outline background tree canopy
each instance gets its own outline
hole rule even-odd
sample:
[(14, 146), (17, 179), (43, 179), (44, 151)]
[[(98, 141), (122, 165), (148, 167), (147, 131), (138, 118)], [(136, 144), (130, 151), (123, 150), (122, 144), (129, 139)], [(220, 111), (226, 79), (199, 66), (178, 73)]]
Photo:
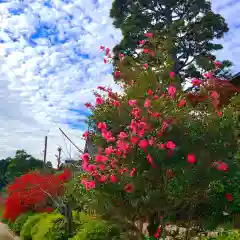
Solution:
[[(121, 0), (114, 0), (110, 13), (110, 17), (113, 18), (113, 23), (116, 28), (120, 28), (123, 34), (123, 38), (119, 45), (115, 46), (114, 51), (116, 61), (119, 52), (124, 51), (127, 55), (134, 56), (140, 61), (147, 61), (142, 53), (137, 53), (136, 50), (139, 46), (139, 39), (144, 39), (144, 34), (148, 31), (152, 32), (165, 43), (165, 46), (174, 63), (173, 66), (173, 71), (178, 74), (182, 82), (185, 77), (200, 77), (202, 73), (210, 70), (213, 66), (211, 60), (215, 60), (216, 58), (213, 52), (223, 48), (221, 44), (214, 44), (212, 40), (222, 38), (224, 34), (229, 30), (227, 24), (224, 19), (220, 14), (215, 14), (211, 9), (211, 2), (204, 0), (141, 0), (137, 1)], [(222, 67), (215, 73), (219, 76), (224, 77), (230, 77), (231, 73), (229, 69), (231, 65), (231, 61), (222, 61)], [(116, 62), (113, 64), (116, 66)]]
[[(32, 170), (39, 169), (43, 168), (43, 163), (41, 160), (37, 159), (30, 155), (24, 150), (17, 150), (15, 156), (13, 157), (9, 157), (5, 159), (0, 160), (0, 187), (1, 189), (14, 180), (14, 178), (21, 176), (23, 174)], [(48, 161), (47, 164), (48, 168), (52, 168), (52, 164)]]

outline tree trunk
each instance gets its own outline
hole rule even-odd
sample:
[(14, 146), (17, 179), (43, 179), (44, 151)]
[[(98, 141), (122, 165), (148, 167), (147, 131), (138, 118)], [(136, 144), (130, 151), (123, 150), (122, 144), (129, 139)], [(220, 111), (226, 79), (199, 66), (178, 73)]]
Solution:
[(66, 224), (66, 229), (69, 237), (72, 237), (73, 233), (73, 223), (72, 214), (72, 210), (69, 203), (67, 202), (65, 206), (65, 212), (64, 216), (65, 214)]

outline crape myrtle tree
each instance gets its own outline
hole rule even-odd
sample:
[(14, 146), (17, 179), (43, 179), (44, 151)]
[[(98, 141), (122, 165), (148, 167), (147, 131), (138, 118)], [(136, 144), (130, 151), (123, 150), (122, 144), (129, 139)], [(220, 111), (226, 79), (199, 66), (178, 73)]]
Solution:
[[(229, 106), (219, 109), (221, 88), (217, 79), (213, 78), (210, 72), (204, 79), (194, 79), (193, 84), (200, 89), (198, 95), (182, 92), (181, 88), (177, 83), (179, 77), (172, 71), (166, 75), (165, 69), (154, 70), (145, 62), (142, 66), (132, 58), (122, 56), (114, 73), (116, 80), (122, 87), (122, 94), (112, 92), (112, 90), (103, 86), (97, 88), (104, 93), (95, 92), (96, 98), (96, 106), (86, 102), (86, 106), (93, 110), (93, 114), (90, 120), (92, 124), (90, 130), (83, 135), (87, 138), (91, 137), (98, 148), (98, 152), (91, 157), (87, 152), (82, 157), (83, 162), (82, 167), (87, 175), (80, 181), (86, 188), (91, 196), (91, 203), (96, 207), (96, 212), (109, 219), (126, 227), (127, 231), (135, 239), (142, 239), (141, 223), (148, 222), (148, 234), (157, 238), (161, 235), (161, 224), (167, 220), (176, 221), (180, 214), (185, 214), (188, 223), (202, 225), (207, 221), (223, 220), (223, 211), (228, 212), (228, 217), (231, 217), (231, 206), (235, 206), (235, 211), (239, 212), (239, 196), (235, 197), (232, 186), (229, 182), (237, 175), (238, 167), (234, 158), (237, 151), (237, 141), (234, 132), (237, 126), (236, 111), (238, 98), (236, 95)], [(172, 70), (172, 61), (168, 62), (164, 68)], [(152, 51), (156, 57), (156, 49)], [(167, 56), (167, 52), (160, 53)], [(204, 206), (204, 211), (200, 210)]]
[[(143, 45), (147, 45), (149, 41), (143, 39), (146, 31), (150, 31), (159, 38), (167, 42), (167, 46), (168, 54), (171, 58), (173, 62), (172, 71), (179, 75), (182, 82), (187, 77), (201, 77), (201, 74), (213, 68), (213, 62), (216, 58), (213, 52), (222, 49), (222, 45), (211, 42), (215, 39), (220, 39), (229, 29), (224, 19), (221, 15), (214, 13), (211, 9), (211, 5), (210, 1), (204, 0), (140, 0), (136, 1), (122, 0), (114, 0), (112, 6), (110, 13), (114, 26), (121, 29), (123, 36), (122, 41), (114, 49), (114, 54), (115, 66), (117, 66), (117, 61), (119, 58), (119, 53), (123, 53), (135, 57), (141, 64), (145, 60), (146, 54), (136, 50)], [(229, 69), (231, 62), (227, 61), (223, 61), (220, 68), (214, 73), (218, 76), (225, 77), (230, 77), (231, 73)], [(157, 58), (152, 59), (152, 64), (158, 65)], [(158, 58), (161, 53), (160, 49), (156, 53)]]

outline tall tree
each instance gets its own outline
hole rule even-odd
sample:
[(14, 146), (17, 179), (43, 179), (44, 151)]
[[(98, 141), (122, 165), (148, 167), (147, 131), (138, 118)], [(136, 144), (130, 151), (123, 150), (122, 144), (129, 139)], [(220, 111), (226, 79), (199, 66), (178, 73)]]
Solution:
[[(29, 154), (24, 150), (17, 150), (15, 156), (11, 158), (9, 157), (0, 161), (0, 174), (1, 172), (0, 181), (0, 189), (7, 185), (8, 183), (12, 182), (15, 178), (20, 176), (27, 172), (28, 172), (32, 170), (39, 169), (43, 168), (43, 163), (42, 161), (35, 158)], [(47, 162), (46, 165), (48, 169), (52, 168), (51, 162)]]
[[(144, 53), (136, 51), (139, 46), (139, 39), (144, 39), (144, 34), (148, 31), (152, 32), (160, 38), (165, 43), (165, 47), (168, 51), (173, 61), (173, 70), (182, 80), (187, 77), (199, 77), (205, 72), (213, 68), (213, 62), (216, 58), (213, 52), (222, 49), (222, 45), (213, 43), (212, 40), (222, 38), (224, 34), (229, 30), (224, 18), (219, 14), (214, 13), (211, 9), (211, 3), (206, 0), (140, 0), (136, 1), (122, 0), (114, 0), (110, 13), (114, 26), (122, 30), (123, 38), (119, 45), (115, 46), (114, 51), (116, 60), (118, 57), (118, 53), (125, 50), (128, 55), (135, 56), (141, 61), (143, 60), (142, 56)], [(223, 61), (220, 69), (216, 72), (218, 76), (225, 77), (230, 75), (230, 72), (226, 70), (231, 66), (231, 62), (227, 61)]]

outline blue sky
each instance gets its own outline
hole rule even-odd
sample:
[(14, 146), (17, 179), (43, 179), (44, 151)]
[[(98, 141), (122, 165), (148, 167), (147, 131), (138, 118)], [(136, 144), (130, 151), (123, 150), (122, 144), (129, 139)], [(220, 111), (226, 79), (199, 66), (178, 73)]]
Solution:
[[(114, 85), (111, 75), (111, 66), (103, 63), (103, 56), (98, 47), (103, 45), (111, 48), (121, 40), (121, 32), (112, 26), (112, 20), (108, 17), (112, 2), (111, 0), (21, 0), (0, 0), (0, 128), (0, 158), (12, 155), (17, 148), (24, 148), (36, 157), (42, 158), (44, 136), (47, 132), (49, 137), (48, 159), (54, 162), (57, 145), (61, 145), (65, 153), (64, 157), (68, 157), (70, 148), (66, 149), (64, 141), (56, 126), (60, 126), (68, 133), (79, 147), (83, 147), (84, 142), (79, 138), (84, 130), (84, 121), (88, 115), (83, 105), (86, 101), (94, 101), (92, 90), (99, 85), (105, 85), (110, 86), (114, 89), (119, 89)], [(234, 71), (240, 71), (240, 45), (239, 41), (240, 33), (240, 0), (212, 0), (213, 9), (225, 17), (231, 30), (220, 42), (224, 45), (224, 50), (218, 53), (219, 59), (231, 59), (235, 64)], [(76, 151), (72, 148), (71, 153), (75, 155)]]

